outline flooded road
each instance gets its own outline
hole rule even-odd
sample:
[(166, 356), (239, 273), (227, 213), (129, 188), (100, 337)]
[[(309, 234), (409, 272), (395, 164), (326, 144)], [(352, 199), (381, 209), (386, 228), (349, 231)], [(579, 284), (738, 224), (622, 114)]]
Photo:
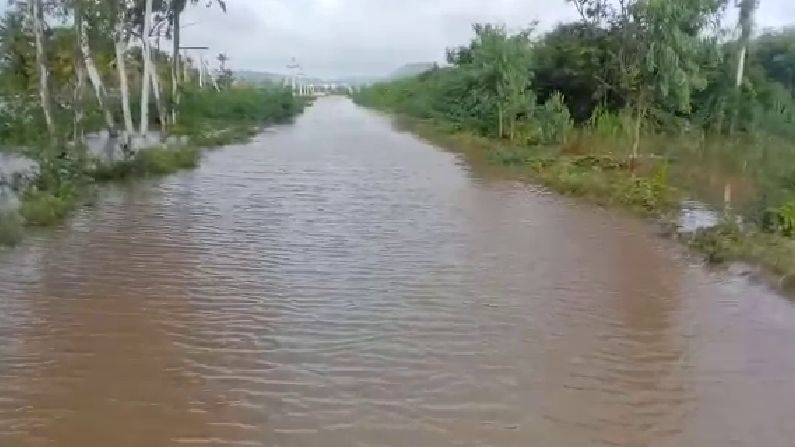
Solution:
[(388, 120), (340, 98), (323, 98), (292, 125), (271, 129), (248, 144), (208, 153), (200, 170), (103, 191), (95, 208), (84, 209), (64, 227), (29, 237), (21, 247), (0, 252), (0, 445), (77, 447), (132, 446), (552, 446), (791, 447), (795, 436), (795, 305), (742, 278), (706, 271), (643, 223), (556, 197), (529, 186), (479, 175), (453, 155), (393, 129)]

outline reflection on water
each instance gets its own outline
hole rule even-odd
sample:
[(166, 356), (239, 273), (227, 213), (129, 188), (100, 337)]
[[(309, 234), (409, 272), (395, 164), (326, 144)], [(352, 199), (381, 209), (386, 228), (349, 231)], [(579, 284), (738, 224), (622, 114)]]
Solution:
[(388, 121), (339, 98), (323, 98), (293, 125), (274, 129), (249, 144), (210, 153), (200, 170), (104, 191), (96, 208), (83, 210), (68, 227), (38, 236), (0, 257), (0, 445), (58, 447), (216, 445), (245, 446), (699, 446), (790, 446), (795, 433), (790, 414), (795, 394), (795, 311), (790, 302), (742, 280), (707, 273), (641, 223), (566, 201), (516, 183), (484, 178), (465, 169), (449, 154), (392, 129)]

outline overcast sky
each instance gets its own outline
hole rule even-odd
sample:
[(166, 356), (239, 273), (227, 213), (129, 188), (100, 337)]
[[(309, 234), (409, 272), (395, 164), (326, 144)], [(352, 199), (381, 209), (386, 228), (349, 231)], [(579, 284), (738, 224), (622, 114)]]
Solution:
[[(470, 36), (472, 22), (502, 22), (513, 28), (520, 28), (535, 20), (539, 20), (543, 29), (547, 29), (559, 22), (575, 18), (574, 8), (563, 0), (227, 0), (228, 11), (225, 15), (217, 8), (191, 7), (182, 22), (187, 25), (183, 32), (185, 45), (208, 45), (214, 54), (224, 51), (229, 55), (231, 68), (283, 72), (292, 57), (298, 58), (308, 76), (329, 77), (358, 75), (377, 76), (388, 74), (405, 63), (442, 60), (445, 48), (467, 42)], [(795, 23), (795, 0), (762, 0), (757, 20), (760, 27), (778, 27)], [(6, 8), (6, 0), (0, 0), (0, 11)]]
[[(537, 19), (545, 29), (559, 22), (575, 18), (574, 8), (563, 0), (227, 0), (228, 12), (224, 15), (216, 8), (196, 7), (189, 11), (184, 23), (196, 23), (184, 30), (186, 44), (211, 46), (213, 53), (224, 51), (229, 55), (231, 67), (281, 72), (292, 57), (296, 57), (309, 76), (332, 77), (342, 75), (385, 75), (405, 63), (441, 60), (446, 47), (466, 42), (471, 35), (471, 23), (476, 22), (504, 22), (510, 27), (519, 28)], [(760, 26), (781, 26), (795, 22), (795, 0), (761, 0), (758, 22)]]

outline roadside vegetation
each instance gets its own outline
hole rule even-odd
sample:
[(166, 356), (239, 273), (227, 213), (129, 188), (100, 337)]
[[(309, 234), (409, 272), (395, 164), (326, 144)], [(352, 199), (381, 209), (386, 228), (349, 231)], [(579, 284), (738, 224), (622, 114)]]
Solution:
[[(354, 94), (359, 103), (408, 117), (422, 135), (480, 148), (487, 159), (510, 167), (557, 191), (605, 204), (623, 206), (649, 216), (672, 220), (683, 198), (703, 201), (723, 216), (721, 225), (682, 236), (714, 262), (749, 261), (784, 277), (795, 274), (795, 76), (795, 29), (767, 30), (754, 36), (753, 19), (758, 0), (631, 0), (627, 1), (571, 0), (582, 20), (562, 25), (543, 35), (531, 28), (515, 32), (495, 24), (475, 24), (473, 39), (468, 45), (447, 50), (447, 65), (434, 68), (417, 76), (373, 85)], [(738, 23), (725, 22), (736, 7)]]
[[(209, 7), (225, 13), (225, 1), (174, 0), (170, 1), (144, 0), (18, 0), (11, 2), (0, 22), (0, 151), (12, 152), (35, 161), (36, 169), (18, 178), (0, 178), (0, 192), (18, 198), (19, 206), (12, 209), (0, 203), (0, 243), (11, 244), (19, 240), (25, 226), (46, 226), (60, 221), (83, 202), (98, 182), (162, 175), (198, 166), (202, 149), (246, 140), (266, 125), (288, 120), (302, 111), (306, 102), (282, 87), (246, 85), (235, 80), (224, 53), (217, 56), (218, 67), (212, 68), (206, 58), (190, 58), (180, 54), (180, 17), (187, 7)], [(112, 156), (89, 149), (86, 136), (99, 130), (107, 133), (116, 144)], [(174, 46), (169, 52), (156, 50), (151, 43), (166, 36)]]

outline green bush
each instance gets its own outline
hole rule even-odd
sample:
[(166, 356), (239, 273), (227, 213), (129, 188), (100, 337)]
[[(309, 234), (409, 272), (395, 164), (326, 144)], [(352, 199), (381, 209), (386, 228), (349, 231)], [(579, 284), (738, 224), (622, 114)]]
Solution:
[(169, 174), (184, 169), (196, 168), (200, 160), (201, 152), (196, 146), (178, 146), (146, 149), (139, 151), (132, 159), (111, 163), (97, 162), (91, 175), (97, 181), (121, 180), (136, 177), (157, 176)]
[(171, 131), (178, 134), (199, 135), (206, 134), (207, 129), (224, 129), (230, 127), (244, 127), (259, 126), (287, 120), (300, 112), (306, 104), (306, 99), (293, 96), (289, 89), (240, 87), (226, 89), (221, 91), (209, 90), (189, 89), (183, 92), (179, 109), (179, 124)]
[(0, 211), (0, 245), (13, 246), (21, 240), (23, 233), (23, 223), (21, 217), (16, 212), (6, 211)]
[(767, 232), (779, 234), (786, 237), (792, 237), (795, 230), (795, 201), (791, 200), (779, 206), (769, 209), (763, 214), (762, 221), (762, 230)]
[(632, 176), (619, 183), (620, 195), (623, 203), (629, 206), (646, 212), (653, 213), (662, 211), (670, 207), (674, 202), (672, 189), (668, 184), (668, 173), (667, 165), (663, 165), (656, 170), (650, 177), (638, 177)]
[(739, 227), (733, 222), (724, 222), (714, 227), (698, 229), (689, 244), (704, 255), (709, 263), (720, 264), (736, 260), (742, 253), (742, 233)]
[(31, 191), (25, 193), (22, 198), (20, 205), (20, 213), (27, 225), (36, 226), (49, 226), (61, 220), (69, 214), (76, 206), (78, 197), (75, 192), (61, 191), (56, 192), (44, 191)]

